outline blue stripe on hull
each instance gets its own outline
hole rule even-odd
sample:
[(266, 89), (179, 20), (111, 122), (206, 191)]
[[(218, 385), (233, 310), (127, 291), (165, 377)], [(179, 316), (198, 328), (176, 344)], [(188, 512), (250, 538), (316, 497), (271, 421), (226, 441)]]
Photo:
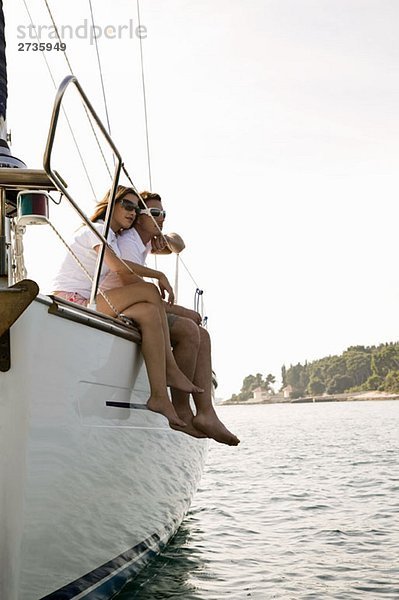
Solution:
[[(148, 538), (127, 551), (121, 554), (112, 560), (102, 565), (78, 579), (55, 591), (41, 598), (41, 600), (71, 600), (86, 591), (88, 592), (82, 598), (89, 598), (93, 600), (106, 600), (112, 597), (112, 595), (121, 590), (124, 584), (141, 570), (146, 563), (156, 556), (165, 544), (157, 534), (153, 534)], [(105, 579), (103, 583), (100, 582)]]

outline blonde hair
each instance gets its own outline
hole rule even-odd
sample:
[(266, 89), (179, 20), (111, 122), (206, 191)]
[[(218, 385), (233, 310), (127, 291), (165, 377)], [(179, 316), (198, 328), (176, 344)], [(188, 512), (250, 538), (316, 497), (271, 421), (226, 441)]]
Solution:
[(143, 203), (146, 203), (148, 199), (149, 200), (156, 200), (160, 202), (161, 202), (161, 196), (157, 193), (152, 192), (145, 190), (141, 192), (140, 193), (141, 200), (139, 202), (139, 207), (144, 209), (147, 206)]
[[(101, 219), (104, 219), (111, 196), (111, 190), (108, 190), (104, 197), (97, 204), (94, 212), (90, 218), (91, 222), (95, 222)], [(115, 196), (115, 202), (121, 201), (127, 194), (134, 194), (139, 202), (139, 198), (137, 192), (133, 188), (120, 185), (118, 185)]]

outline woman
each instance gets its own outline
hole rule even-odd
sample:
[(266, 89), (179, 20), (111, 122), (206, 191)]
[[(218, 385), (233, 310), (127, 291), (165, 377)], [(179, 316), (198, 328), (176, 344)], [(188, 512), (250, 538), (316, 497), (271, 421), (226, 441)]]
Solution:
[[(193, 384), (178, 368), (172, 353), (165, 311), (162, 305), (162, 299), (167, 292), (169, 304), (174, 302), (173, 291), (166, 276), (161, 272), (127, 261), (125, 265), (120, 259), (120, 253), (117, 242), (118, 233), (133, 226), (138, 206), (138, 197), (132, 188), (118, 186), (114, 208), (107, 240), (109, 245), (105, 250), (104, 261), (99, 283), (100, 293), (96, 296), (97, 310), (112, 316), (123, 314), (139, 323), (142, 334), (142, 350), (147, 369), (151, 392), (147, 405), (150, 410), (163, 414), (172, 426), (186, 426), (175, 411), (167, 393), (167, 385), (190, 393), (202, 390)], [(88, 227), (83, 226), (76, 235), (70, 247), (85, 269), (82, 269), (70, 254), (67, 255), (55, 279), (53, 294), (82, 305), (88, 304), (98, 252), (101, 246), (99, 239)], [(97, 230), (102, 234), (104, 227), (103, 221), (110, 199), (110, 192), (101, 200), (91, 218)], [(157, 279), (161, 292), (161, 296), (156, 286), (143, 280), (143, 276)]]

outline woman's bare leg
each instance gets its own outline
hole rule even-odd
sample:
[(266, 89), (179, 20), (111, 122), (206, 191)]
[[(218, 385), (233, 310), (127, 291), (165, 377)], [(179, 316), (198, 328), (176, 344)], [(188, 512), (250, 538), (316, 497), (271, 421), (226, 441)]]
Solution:
[(151, 395), (147, 402), (147, 407), (151, 410), (163, 414), (168, 420), (171, 427), (182, 426), (183, 420), (179, 418), (168, 396), (166, 385), (166, 367), (164, 347), (162, 343), (162, 333), (159, 313), (156, 306), (150, 303), (139, 303), (125, 309), (126, 316), (134, 319), (139, 324), (142, 334), (142, 343), (141, 347), (147, 370), (151, 391)]
[[(125, 314), (138, 322), (142, 333), (142, 343), (141, 347), (147, 370), (151, 393), (150, 397), (147, 402), (148, 409), (161, 414), (167, 418), (171, 427), (181, 426), (185, 427), (185, 422), (179, 418), (168, 396), (166, 384), (166, 366), (163, 333), (158, 310), (156, 306), (150, 303), (144, 302), (139, 302), (131, 306), (124, 308)], [(106, 309), (102, 306), (103, 298), (97, 298), (98, 308), (104, 313)], [(118, 297), (113, 297), (110, 301), (114, 304), (118, 301)]]
[[(138, 303), (143, 302), (147, 302), (153, 304), (157, 309), (160, 317), (158, 321), (159, 331), (162, 336), (162, 342), (164, 351), (167, 379), (167, 385), (180, 389), (189, 393), (201, 391), (203, 389), (193, 384), (178, 367), (173, 356), (170, 341), (165, 311), (163, 307), (160, 295), (156, 286), (150, 283), (140, 281), (140, 282), (109, 290), (105, 292), (110, 301), (118, 311), (129, 316), (128, 309)], [(97, 307), (100, 312), (114, 316), (114, 313), (101, 295), (97, 295)], [(165, 337), (165, 330), (166, 329), (167, 337)]]

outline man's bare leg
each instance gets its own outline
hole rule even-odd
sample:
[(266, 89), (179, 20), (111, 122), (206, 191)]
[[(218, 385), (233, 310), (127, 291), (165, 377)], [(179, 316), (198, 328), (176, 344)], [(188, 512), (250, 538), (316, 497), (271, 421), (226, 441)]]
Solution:
[[(198, 413), (193, 417), (189, 402), (189, 395), (172, 389), (172, 400), (177, 413), (186, 423), (190, 424), (190, 430), (186, 432), (195, 435), (199, 432), (221, 443), (234, 446), (239, 444), (239, 439), (225, 427), (218, 417), (214, 409), (212, 401), (212, 381), (211, 348), (210, 338), (207, 331), (190, 320), (181, 317), (176, 320), (171, 329), (172, 342), (177, 342), (174, 346), (174, 353), (177, 364), (189, 379), (195, 378), (196, 384), (205, 390), (200, 393), (193, 393), (193, 397)], [(188, 346), (189, 342), (198, 348), (197, 352), (189, 350)], [(181, 431), (187, 431), (183, 427)]]
[(240, 441), (233, 433), (228, 430), (218, 417), (214, 409), (212, 401), (212, 377), (211, 354), (211, 346), (209, 334), (205, 329), (199, 327), (201, 341), (197, 359), (196, 370), (195, 374), (201, 382), (200, 387), (204, 387), (204, 392), (198, 393), (193, 393), (193, 398), (197, 409), (197, 413), (193, 420), (194, 426), (209, 437), (214, 439), (218, 442), (233, 446), (239, 445)]
[[(176, 320), (171, 327), (170, 332), (173, 349), (173, 353), (177, 364), (184, 374), (191, 373), (193, 376), (195, 372), (200, 343), (199, 327), (189, 319), (176, 317)], [(194, 415), (191, 408), (189, 399), (190, 395), (183, 391), (171, 388), (172, 401), (177, 413), (183, 421), (187, 424), (186, 427), (178, 427), (177, 429), (194, 437), (206, 439), (207, 435), (194, 427), (193, 422)]]

